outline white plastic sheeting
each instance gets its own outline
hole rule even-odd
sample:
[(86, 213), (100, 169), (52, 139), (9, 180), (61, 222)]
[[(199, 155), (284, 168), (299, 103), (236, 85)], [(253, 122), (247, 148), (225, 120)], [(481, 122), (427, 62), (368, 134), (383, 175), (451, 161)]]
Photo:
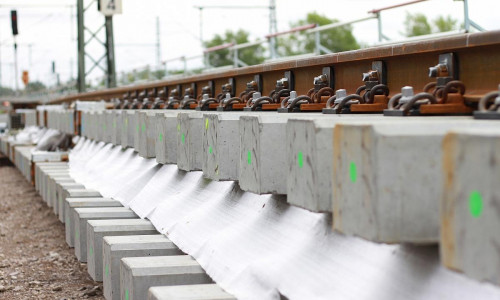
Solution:
[(176, 165), (157, 165), (154, 160), (141, 158), (131, 148), (127, 150), (81, 139), (70, 155), (70, 165), (72, 176), (87, 187), (99, 190), (103, 196), (116, 198), (131, 208), (140, 216), (149, 218), (158, 230), (166, 235), (185, 252), (193, 256), (221, 287), (241, 299), (279, 299), (283, 296), (294, 299), (500, 299), (499, 287), (469, 279), (461, 274), (450, 271), (440, 265), (437, 246), (424, 247), (376, 244), (354, 237), (344, 236), (331, 231), (331, 220), (329, 215), (314, 213), (288, 205), (283, 197), (253, 194), (241, 191), (235, 182), (217, 182), (204, 179), (201, 172), (186, 172), (178, 170)]

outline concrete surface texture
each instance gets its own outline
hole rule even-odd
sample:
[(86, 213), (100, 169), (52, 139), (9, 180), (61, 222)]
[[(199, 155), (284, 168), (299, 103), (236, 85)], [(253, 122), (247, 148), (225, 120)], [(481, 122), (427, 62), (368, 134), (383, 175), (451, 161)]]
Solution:
[(239, 142), (239, 117), (244, 113), (204, 113), (203, 118), (204, 125), (202, 137), (202, 168), (204, 176), (213, 180), (230, 180), (237, 181), (239, 176), (239, 166), (240, 162), (239, 157)]
[(150, 287), (148, 295), (148, 300), (236, 300), (236, 298), (230, 294), (226, 292), (216, 284), (197, 284), (195, 285), (176, 286), (156, 287)]
[(203, 114), (202, 112), (180, 112), (177, 117), (178, 132), (177, 137), (177, 164), (179, 169), (186, 171), (202, 170), (202, 144)]
[(113, 110), (112, 124), (111, 143), (116, 146), (121, 146), (122, 128), (123, 128), (122, 123), (123, 125), (122, 116), (122, 110)]
[(152, 235), (113, 236), (104, 236), (103, 241), (103, 293), (108, 300), (115, 299), (120, 300), (120, 262), (122, 258), (127, 257), (163, 256), (172, 255), (179, 255), (184, 254), (168, 238), (160, 234)]
[(74, 247), (74, 237), (75, 227), (74, 218), (70, 217), (74, 215), (74, 208), (95, 207), (121, 207), (122, 205), (119, 201), (108, 198), (104, 198), (100, 197), (98, 198), (66, 198), (64, 202), (65, 216), (65, 221), (66, 241), (69, 247)]
[(333, 186), (332, 187), (333, 164), (333, 129), (337, 123), (356, 122), (364, 122), (372, 119), (376, 120), (384, 117), (377, 115), (331, 115), (327, 117), (319, 118), (315, 116), (305, 117), (297, 117), (291, 116), (287, 123), (286, 130), (287, 190), (287, 200), (290, 204), (316, 212), (331, 212), (332, 208)]
[(54, 201), (54, 210), (60, 221), (64, 223), (65, 221), (64, 199), (71, 197), (69, 191), (69, 190), (82, 189), (86, 189), (84, 188), (86, 187), (81, 184), (75, 182), (73, 183), (63, 183), (56, 185), (56, 193), (57, 197)]
[(498, 232), (500, 225), (500, 187), (499, 183), (500, 175), (500, 133), (496, 128), (488, 130), (469, 129), (455, 130), (448, 134), (444, 139), (442, 156), (443, 164), (443, 178), (441, 210), (441, 236), (440, 243), (441, 259), (444, 265), (452, 269), (460, 271), (471, 277), (481, 281), (486, 280), (500, 286), (500, 236)]
[(333, 175), (334, 195), (333, 199), (334, 215), (334, 229), (347, 234), (353, 234), (375, 242), (396, 243), (404, 242), (428, 244), (439, 242), (439, 209), (442, 181), (442, 151), (441, 144), (445, 133), (454, 128), (491, 126), (484, 122), (474, 122), (470, 119), (458, 117), (450, 120), (427, 118), (423, 120), (410, 120), (402, 118), (373, 122), (369, 125), (363, 124), (338, 124), (334, 130), (334, 171)]
[(240, 138), (240, 147), (239, 182), (240, 186), (243, 190), (261, 194), (271, 193), (276, 194), (286, 194), (286, 163), (285, 152), (286, 154), (285, 143), (276, 142), (286, 139), (286, 126), (287, 118), (282, 116), (274, 115), (243, 116), (242, 115), (239, 124)]
[(140, 125), (139, 134), (139, 147), (138, 152), (141, 157), (148, 158), (154, 158), (156, 154), (155, 144), (156, 140), (156, 128), (155, 117), (158, 112), (154, 111), (146, 111), (148, 110), (139, 112), (139, 121)]
[(87, 233), (87, 222), (91, 220), (116, 219), (137, 218), (137, 216), (134, 212), (127, 208), (121, 207), (101, 207), (93, 208), (86, 207), (82, 208), (74, 208), (73, 219), (75, 231), (74, 233), (75, 239), (74, 248), (75, 246), (75, 254), (81, 262), (87, 262), (87, 250), (88, 246)]
[(102, 281), (103, 273), (103, 250), (102, 246), (103, 242), (103, 237), (108, 236), (142, 235), (149, 235), (158, 233), (150, 221), (139, 219), (103, 219), (101, 220), (89, 220), (87, 224), (87, 239), (88, 268), (89, 274), (95, 281)]
[(137, 257), (125, 258), (121, 259), (120, 275), (121, 285), (120, 290), (121, 298), (130, 300), (147, 299), (148, 289), (153, 286), (167, 286), (178, 285), (201, 284), (212, 283), (211, 279), (205, 272), (201, 266), (189, 255), (182, 255), (178, 256)]
[(178, 133), (177, 126), (177, 116), (179, 111), (174, 110), (172, 111), (164, 111), (161, 113), (156, 115), (156, 125), (157, 139), (155, 144), (156, 152), (155, 150), (156, 162), (163, 164), (169, 163), (170, 164), (175, 164), (177, 161), (177, 137)]

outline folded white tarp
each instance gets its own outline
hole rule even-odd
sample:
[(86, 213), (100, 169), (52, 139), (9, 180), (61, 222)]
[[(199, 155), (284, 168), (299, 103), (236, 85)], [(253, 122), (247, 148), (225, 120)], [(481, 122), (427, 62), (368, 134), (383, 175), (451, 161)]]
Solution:
[(131, 150), (81, 139), (70, 155), (70, 169), (73, 177), (87, 187), (99, 190), (103, 196), (116, 198), (134, 210), (139, 216), (150, 219), (158, 230), (166, 235), (185, 252), (193, 256), (221, 287), (241, 299), (280, 299), (281, 295), (291, 299), (500, 299), (500, 288), (489, 284), (476, 282), (441, 266), (437, 246), (418, 246), (376, 244), (354, 237), (344, 236), (331, 231), (330, 215), (314, 213), (288, 205), (283, 197), (267, 195), (257, 195), (241, 191), (236, 182), (217, 182), (204, 179), (201, 172), (186, 172), (178, 170), (176, 165), (157, 165), (154, 160), (141, 158)]

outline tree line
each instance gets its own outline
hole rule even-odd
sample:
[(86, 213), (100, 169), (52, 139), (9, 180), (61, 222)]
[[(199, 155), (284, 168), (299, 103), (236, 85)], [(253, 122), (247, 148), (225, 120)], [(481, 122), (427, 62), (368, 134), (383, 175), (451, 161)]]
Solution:
[[(440, 16), (430, 21), (423, 13), (406, 14), (402, 35), (409, 37), (449, 31), (463, 27), (463, 23), (458, 26), (458, 21), (450, 16)], [(352, 25), (348, 25), (320, 32), (321, 45), (334, 52), (339, 52), (358, 49), (363, 46), (362, 42), (357, 41), (352, 32)], [(300, 33), (277, 37), (277, 54), (282, 57), (311, 53), (315, 51), (315, 35)], [(228, 43), (240, 44), (249, 42), (250, 32), (240, 29), (235, 31), (229, 30), (222, 34), (216, 34), (212, 39), (205, 42), (204, 46), (208, 48)], [(119, 77), (119, 84), (127, 84), (139, 80), (147, 80), (160, 79), (167, 75), (164, 70), (152, 70), (148, 67), (142, 70), (123, 73)], [(238, 58), (248, 65), (262, 64), (266, 58), (267, 50), (262, 44), (238, 50)], [(290, 28), (296, 27), (308, 24), (315, 24), (322, 26), (338, 22), (340, 21), (315, 12), (311, 12), (303, 19), (290, 23)], [(208, 60), (211, 67), (219, 67), (233, 64), (233, 55), (228, 48), (208, 53)], [(29, 82), (25, 89), (26, 93), (40, 92), (46, 89), (42, 82)], [(7, 87), (0, 87), (0, 96), (7, 96), (14, 95), (14, 91)], [(169, 70), (169, 74), (182, 74), (183, 70)], [(193, 73), (200, 73), (202, 69), (190, 71)], [(97, 83), (98, 86), (104, 86), (104, 81)]]

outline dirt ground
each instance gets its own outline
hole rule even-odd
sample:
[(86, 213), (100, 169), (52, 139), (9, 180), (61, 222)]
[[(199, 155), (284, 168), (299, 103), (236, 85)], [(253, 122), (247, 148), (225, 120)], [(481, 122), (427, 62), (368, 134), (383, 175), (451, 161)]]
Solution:
[(102, 295), (102, 285), (94, 282), (88, 275), (86, 265), (79, 263), (75, 256), (73, 248), (69, 248), (65, 241), (65, 229), (50, 209), (36, 192), (34, 188), (6, 158), (0, 155), (0, 299), (104, 299)]

